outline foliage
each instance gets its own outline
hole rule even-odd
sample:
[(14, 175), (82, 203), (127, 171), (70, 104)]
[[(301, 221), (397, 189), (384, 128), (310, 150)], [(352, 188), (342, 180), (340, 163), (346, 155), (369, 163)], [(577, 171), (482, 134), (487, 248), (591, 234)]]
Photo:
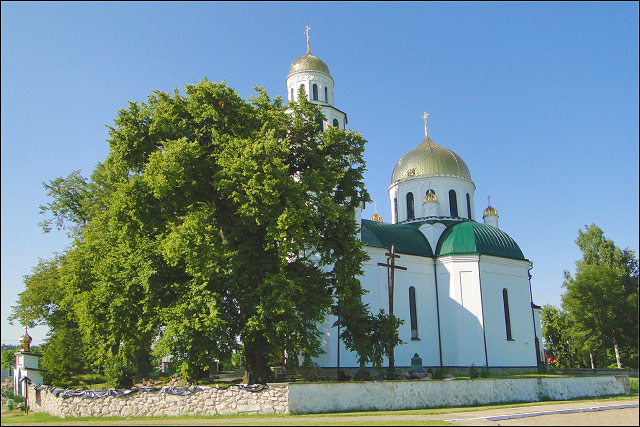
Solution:
[(363, 368), (366, 364), (370, 363), (377, 368), (381, 367), (384, 357), (390, 353), (391, 350), (404, 342), (399, 338), (398, 328), (405, 322), (392, 315), (386, 314), (383, 309), (376, 315), (370, 314), (368, 305), (363, 305), (360, 312), (351, 311), (341, 319), (341, 323), (347, 325), (351, 326), (341, 334), (341, 338), (344, 343), (346, 348), (357, 353), (359, 365)]
[(574, 278), (566, 271), (564, 285), (567, 290), (562, 299), (563, 307), (575, 322), (577, 331), (581, 331), (584, 337), (585, 347), (592, 351), (598, 348), (602, 349), (602, 366), (607, 366), (608, 354), (613, 349), (619, 369), (624, 365), (637, 367), (638, 341), (638, 262), (633, 251), (627, 248), (622, 250), (615, 246), (613, 241), (606, 238), (600, 228), (593, 224), (579, 231), (576, 242), (583, 254), (582, 259), (576, 262), (577, 268)]
[(117, 389), (128, 389), (132, 387), (135, 375), (134, 366), (128, 361), (114, 356), (106, 365), (104, 375), (105, 375), (107, 387)]
[(8, 371), (12, 370), (15, 366), (15, 360), (16, 358), (15, 353), (18, 348), (6, 349), (3, 347), (1, 354), (1, 364), (2, 368)]
[[(356, 132), (335, 128), (319, 129), (320, 109), (301, 96), (301, 101), (283, 106), (279, 98), (271, 100), (263, 89), (256, 88), (256, 96), (244, 101), (230, 87), (205, 80), (185, 87), (185, 94), (155, 91), (145, 102), (130, 102), (127, 109), (121, 109), (109, 130), (110, 153), (86, 180), (77, 171), (44, 185), (53, 201), (40, 209), (54, 216), (43, 223), (44, 230), (68, 228), (75, 240), (64, 254), (40, 263), (25, 281), (26, 287), (11, 317), (25, 324), (46, 323), (53, 329), (47, 349), (60, 357), (50, 357), (49, 367), (74, 354), (83, 354), (94, 368), (103, 368), (111, 381), (118, 382), (127, 376), (132, 365), (138, 375), (151, 371), (150, 355), (161, 357), (171, 354), (180, 374), (191, 381), (206, 373), (214, 361), (228, 359), (234, 351), (242, 351), (247, 371), (245, 382), (266, 382), (271, 372), (268, 365), (286, 352), (288, 359), (307, 359), (320, 354), (319, 322), (342, 306), (360, 313), (362, 289), (357, 279), (366, 256), (356, 235), (354, 209), (369, 198), (363, 183), (365, 140)], [(87, 372), (87, 367), (70, 360), (57, 374)], [(64, 354), (65, 343), (75, 337), (77, 345)], [(378, 328), (382, 338), (388, 340), (388, 327)], [(336, 301), (325, 291), (330, 286), (335, 289)], [(393, 323), (393, 319), (378, 318), (379, 324)], [(354, 322), (344, 322), (346, 330), (357, 327)]]

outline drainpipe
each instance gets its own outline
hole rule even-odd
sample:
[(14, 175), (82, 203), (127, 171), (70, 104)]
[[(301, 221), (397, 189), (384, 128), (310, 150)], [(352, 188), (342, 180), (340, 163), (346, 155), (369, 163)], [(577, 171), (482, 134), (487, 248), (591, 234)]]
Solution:
[(488, 359), (487, 343), (486, 336), (486, 326), (484, 314), (483, 294), (482, 289), (480, 269), (481, 264), (480, 262), (482, 254), (478, 254), (478, 274), (480, 291), (481, 305), (482, 318), (483, 326), (484, 350), (485, 354), (485, 361), (487, 369), (489, 368)]
[[(531, 281), (531, 277), (532, 277), (530, 272), (533, 268), (533, 264), (530, 260), (530, 266), (527, 272), (528, 276), (529, 285), (530, 291), (530, 301), (532, 318), (533, 322), (534, 334), (534, 350), (536, 353), (536, 360), (538, 363), (538, 360), (542, 361), (543, 357), (540, 357), (539, 350), (535, 348), (535, 341), (537, 337), (537, 333), (536, 326), (535, 316), (533, 308), (532, 290)], [(540, 367), (538, 364), (538, 370)], [(539, 344), (542, 345), (542, 343)]]
[(438, 288), (437, 275), (436, 262), (437, 258), (434, 256), (433, 260), (434, 264), (434, 278), (436, 294), (437, 319), (438, 329), (439, 353), (440, 367), (441, 369), (443, 365), (442, 356), (442, 352), (441, 331), (440, 324), (439, 301)]

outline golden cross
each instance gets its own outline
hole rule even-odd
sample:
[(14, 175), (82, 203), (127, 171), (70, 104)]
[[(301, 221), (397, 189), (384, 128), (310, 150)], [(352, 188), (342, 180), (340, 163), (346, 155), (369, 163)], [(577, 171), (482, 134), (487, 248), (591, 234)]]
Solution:
[(490, 203), (490, 196), (487, 197), (488, 201), (488, 205), (491, 206)]
[(307, 54), (311, 53), (310, 52), (309, 34), (309, 30), (312, 29), (308, 26), (306, 26), (306, 30), (305, 32), (307, 40)]
[(425, 136), (429, 137), (428, 136), (427, 123), (427, 119), (429, 116), (430, 115), (426, 112), (424, 112), (424, 113), (421, 117), (423, 118), (425, 125)]

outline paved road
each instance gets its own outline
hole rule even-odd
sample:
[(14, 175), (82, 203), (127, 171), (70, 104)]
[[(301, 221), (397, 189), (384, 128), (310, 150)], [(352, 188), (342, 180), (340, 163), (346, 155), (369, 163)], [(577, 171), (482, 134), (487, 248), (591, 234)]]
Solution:
[(620, 400), (608, 402), (596, 401), (573, 403), (569, 402), (539, 406), (532, 406), (448, 414), (440, 419), (459, 425), (472, 426), (489, 426), (494, 425), (507, 426), (538, 425), (561, 426), (639, 426), (638, 398), (626, 400)]

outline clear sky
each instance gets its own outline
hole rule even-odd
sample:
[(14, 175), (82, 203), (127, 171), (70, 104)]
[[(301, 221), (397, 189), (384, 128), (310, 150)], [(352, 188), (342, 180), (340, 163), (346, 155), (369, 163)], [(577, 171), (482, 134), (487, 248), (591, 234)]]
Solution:
[[(500, 215), (500, 227), (517, 241), (526, 257), (534, 262), (532, 283), (534, 303), (561, 305), (563, 270), (573, 271), (580, 253), (574, 243), (579, 229), (595, 222), (619, 246), (638, 250), (638, 2), (539, 3), (295, 2), (254, 3), (120, 2), (107, 3), (1, 2), (1, 228), (2, 343), (15, 344), (24, 329), (10, 326), (7, 319), (23, 285), (23, 278), (38, 261), (64, 249), (68, 242), (63, 232), (41, 233), (38, 206), (48, 201), (42, 183), (81, 168), (84, 177), (108, 154), (107, 128), (127, 101), (144, 101), (153, 90), (170, 91), (206, 78), (225, 82), (246, 98), (253, 94), (253, 85), (265, 86), (270, 96), (286, 95), (285, 79), (292, 61), (306, 53), (305, 25), (311, 26), (311, 52), (327, 64), (335, 81), (335, 106), (348, 114), (349, 128), (357, 130), (367, 139), (365, 183), (384, 220), (391, 218), (387, 191), (395, 163), (424, 139), (422, 113), (428, 111), (430, 138), (464, 158), (476, 185), (476, 218), (481, 218), (488, 194)], [(46, 327), (29, 330), (37, 345), (45, 339)], [(362, 213), (366, 219), (374, 213), (372, 204)]]

